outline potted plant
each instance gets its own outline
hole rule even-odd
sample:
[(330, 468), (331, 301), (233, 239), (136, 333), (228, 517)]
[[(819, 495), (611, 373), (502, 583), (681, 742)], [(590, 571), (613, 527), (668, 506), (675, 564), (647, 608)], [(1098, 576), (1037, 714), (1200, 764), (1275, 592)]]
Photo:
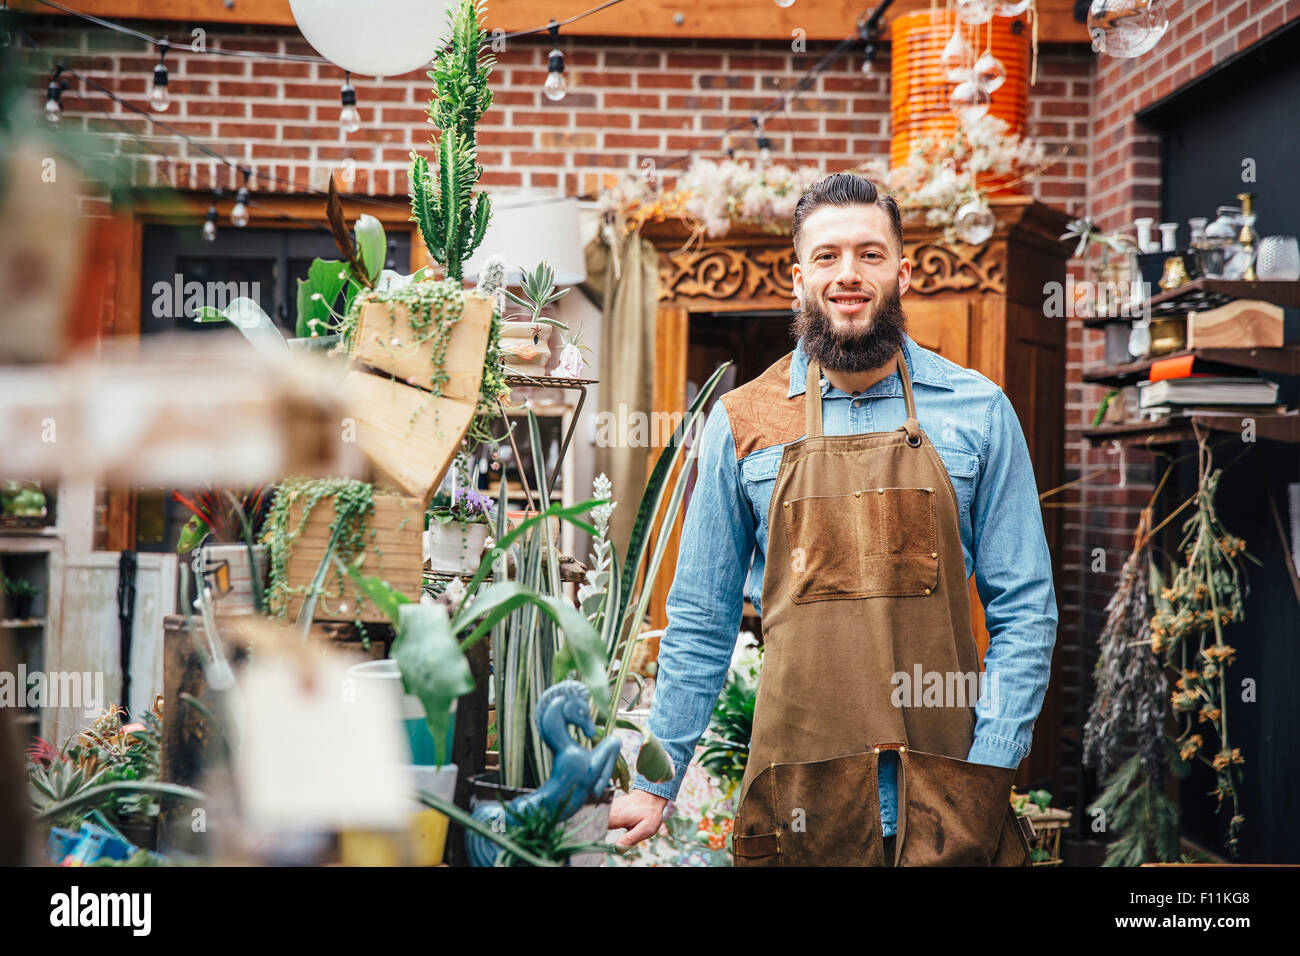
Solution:
[(22, 527), (38, 527), (46, 523), (48, 514), (46, 497), (36, 482), (15, 480), (6, 480), (0, 483), (0, 524)]
[(185, 507), (192, 515), (179, 536), (177, 550), (181, 555), (198, 550), (201, 567), (213, 582), (214, 611), (220, 614), (246, 614), (265, 611), (265, 590), (269, 559), (266, 546), (256, 542), (267, 514), (268, 497), (266, 487), (239, 491), (208, 489), (186, 497), (179, 491), (173, 491), (173, 499)]
[(13, 619), (24, 620), (31, 616), (34, 599), (40, 590), (24, 579), (3, 577), (4, 590), (9, 599), (10, 614)]
[(492, 499), (471, 488), (463, 487), (456, 489), (450, 500), (443, 504), (437, 503), (427, 512), (428, 526), (424, 534), (424, 555), (432, 571), (459, 574), (471, 574), (478, 567), (489, 531), (493, 503)]
[(556, 290), (554, 286), (554, 269), (547, 263), (541, 262), (531, 274), (524, 274), (522, 282), (524, 297), (505, 289), (504, 296), (529, 311), (508, 317), (501, 329), (501, 352), (507, 369), (512, 373), (537, 377), (544, 376), (552, 354), (549, 342), (552, 328), (569, 329), (565, 323), (540, 315), (546, 306), (567, 294), (568, 288)]

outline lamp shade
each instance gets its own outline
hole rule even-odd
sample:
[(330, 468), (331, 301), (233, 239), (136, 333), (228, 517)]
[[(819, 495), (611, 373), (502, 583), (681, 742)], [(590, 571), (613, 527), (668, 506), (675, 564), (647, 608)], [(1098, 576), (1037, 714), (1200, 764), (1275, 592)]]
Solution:
[(484, 240), (464, 266), (463, 275), (467, 281), (477, 281), (482, 264), (492, 255), (502, 255), (506, 262), (508, 286), (521, 284), (523, 272), (532, 272), (543, 260), (554, 269), (556, 286), (571, 286), (586, 281), (586, 258), (580, 232), (579, 205), (577, 197), (558, 197), (534, 193), (517, 193), (503, 195), (491, 194), (492, 216)]
[(290, 0), (291, 11), (303, 36), (318, 53), (342, 69), (360, 75), (386, 77), (406, 74), (427, 64), (446, 43), (449, 33), (447, 18), (450, 0), (369, 0), (363, 5), (353, 0)]

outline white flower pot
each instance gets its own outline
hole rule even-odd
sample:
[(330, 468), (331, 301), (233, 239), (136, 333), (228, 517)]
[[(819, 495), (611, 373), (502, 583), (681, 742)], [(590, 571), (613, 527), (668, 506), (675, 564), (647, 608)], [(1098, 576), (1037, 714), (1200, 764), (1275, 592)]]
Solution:
[(432, 571), (459, 574), (471, 574), (476, 571), (480, 563), (490, 527), (484, 523), (449, 522), (444, 524), (433, 519), (424, 533), (424, 558)]
[(554, 327), (548, 324), (528, 321), (507, 321), (502, 323), (500, 334), (500, 351), (508, 372), (539, 377), (544, 376), (552, 354), (549, 342), (551, 333)]

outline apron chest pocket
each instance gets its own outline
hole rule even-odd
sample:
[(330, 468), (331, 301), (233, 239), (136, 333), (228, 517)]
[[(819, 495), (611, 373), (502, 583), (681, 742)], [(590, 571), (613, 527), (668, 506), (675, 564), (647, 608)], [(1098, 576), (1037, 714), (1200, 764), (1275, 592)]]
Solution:
[(935, 502), (936, 489), (921, 487), (867, 488), (843, 495), (798, 497), (781, 503), (789, 529), (789, 594), (795, 604), (830, 599), (931, 594), (938, 584), (938, 541)]

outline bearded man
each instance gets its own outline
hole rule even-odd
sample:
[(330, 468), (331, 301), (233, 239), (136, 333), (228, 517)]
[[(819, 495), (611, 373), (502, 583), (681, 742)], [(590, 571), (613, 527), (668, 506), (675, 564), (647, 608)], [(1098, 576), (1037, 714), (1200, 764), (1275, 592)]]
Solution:
[[(1027, 865), (1029, 852), (1008, 800), (1015, 769), (1028, 752), (1050, 674), (1058, 613), (1035, 479), (1020, 423), (1004, 392), (990, 380), (922, 348), (908, 336), (901, 300), (911, 280), (897, 204), (863, 177), (836, 173), (813, 187), (796, 205), (792, 225), (796, 348), (755, 379), (722, 396), (700, 435), (697, 479), (684, 524), (649, 724), (674, 759), (676, 778), (658, 785), (638, 775), (632, 792), (615, 800), (609, 822), (628, 847), (657, 832), (720, 694), (736, 642), (746, 583), (761, 620), (764, 652), (750, 747), (733, 834), (736, 865)], [(970, 622), (968, 578), (974, 574), (990, 640), (981, 666)]]

